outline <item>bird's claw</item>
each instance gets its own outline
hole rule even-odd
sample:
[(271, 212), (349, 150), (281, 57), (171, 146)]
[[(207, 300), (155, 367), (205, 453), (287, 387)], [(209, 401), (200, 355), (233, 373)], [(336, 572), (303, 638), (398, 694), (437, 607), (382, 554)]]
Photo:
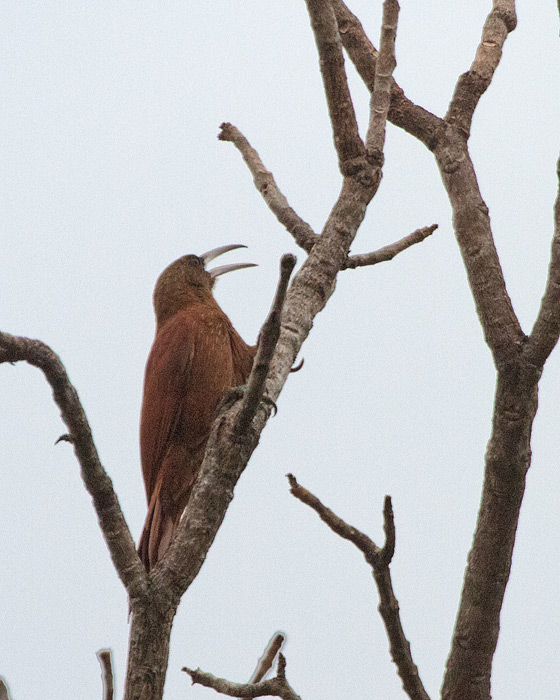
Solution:
[(216, 413), (230, 409), (235, 403), (243, 398), (245, 394), (246, 389), (246, 385), (239, 386), (233, 387), (226, 392), (222, 398), (216, 410)]
[(74, 443), (74, 439), (72, 435), (70, 434), (63, 434), (56, 440), (54, 444), (56, 445), (61, 442), (65, 441), (73, 444)]
[[(238, 401), (244, 398), (247, 390), (247, 385), (241, 385), (232, 388), (226, 392), (216, 410), (216, 413), (228, 410)], [(262, 404), (263, 403), (272, 410), (272, 415), (275, 416), (278, 411), (276, 403), (268, 396), (264, 395), (261, 399)]]
[(264, 395), (261, 399), (263, 403), (271, 408), (273, 417), (276, 416), (276, 415), (278, 411), (276, 403), (269, 397)]

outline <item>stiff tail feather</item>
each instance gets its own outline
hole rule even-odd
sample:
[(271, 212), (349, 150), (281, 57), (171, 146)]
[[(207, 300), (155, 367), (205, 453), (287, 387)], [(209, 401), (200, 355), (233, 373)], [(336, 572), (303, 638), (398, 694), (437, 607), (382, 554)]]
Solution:
[(180, 519), (181, 513), (168, 514), (163, 512), (159, 495), (159, 490), (157, 487), (151, 498), (145, 523), (138, 547), (138, 554), (148, 573), (163, 556), (171, 542)]

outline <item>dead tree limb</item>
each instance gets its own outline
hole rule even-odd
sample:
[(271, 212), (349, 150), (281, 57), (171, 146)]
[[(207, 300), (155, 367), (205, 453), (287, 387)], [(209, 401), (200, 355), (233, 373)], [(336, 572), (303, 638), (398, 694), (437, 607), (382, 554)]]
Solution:
[(366, 535), (340, 518), (328, 508), (312, 493), (300, 485), (292, 474), (288, 474), (291, 494), (313, 509), (332, 531), (341, 537), (350, 541), (360, 550), (371, 567), (380, 598), (379, 611), (384, 623), (389, 642), (391, 655), (403, 684), (403, 688), (411, 700), (430, 700), (420, 678), (417, 667), (413, 660), (410, 645), (405, 635), (400, 618), (399, 605), (393, 590), (390, 569), (390, 565), (395, 549), (395, 526), (390, 496), (386, 496), (383, 511), (386, 540), (384, 546), (380, 548)]
[(112, 654), (110, 649), (103, 649), (96, 653), (101, 667), (103, 688), (103, 700), (113, 700), (114, 694), (114, 680), (112, 660)]
[[(348, 8), (342, 0), (333, 0), (333, 5), (343, 46), (370, 92), (374, 89), (377, 60), (379, 54), (367, 36), (359, 20)], [(441, 119), (414, 103), (406, 97), (402, 89), (393, 78), (391, 84), (391, 98), (388, 116), (389, 121), (420, 140), (431, 150), (437, 145), (438, 137), (442, 124)]]
[(271, 669), (275, 659), (279, 653), (285, 640), (285, 635), (277, 631), (271, 638), (258, 662), (254, 672), (249, 680), (249, 683), (256, 683), (261, 681)]
[(40, 369), (52, 388), (54, 400), (60, 410), (62, 418), (69, 431), (69, 438), (81, 468), (82, 477), (85, 485), (92, 498), (100, 526), (108, 546), (114, 566), (130, 597), (144, 596), (148, 587), (146, 573), (136, 553), (135, 546), (121, 509), (110, 478), (102, 466), (93, 439), (90, 427), (76, 390), (69, 380), (67, 373), (60, 359), (52, 349), (40, 341), (11, 335), (0, 332), (0, 363), (23, 361)]
[(241, 407), (236, 419), (235, 430), (242, 434), (253, 419), (264, 394), (265, 385), (273, 355), (280, 335), (281, 319), (286, 294), (291, 274), (296, 263), (296, 257), (290, 254), (282, 256), (280, 268), (280, 276), (275, 295), (270, 312), (261, 329), (259, 337), (257, 351), (248, 381), (246, 390)]
[(395, 242), (381, 248), (376, 251), (364, 254), (357, 254), (349, 256), (345, 264), (345, 269), (354, 269), (361, 267), (375, 265), (379, 263), (392, 260), (397, 255), (412, 246), (423, 241), (433, 233), (438, 227), (438, 223), (433, 225), (415, 230), (414, 232)]
[(219, 693), (233, 697), (246, 698), (253, 698), (267, 696), (279, 697), (283, 700), (301, 700), (300, 696), (293, 690), (287, 681), (285, 673), (286, 661), (283, 655), (279, 654), (277, 677), (256, 683), (234, 683), (225, 679), (216, 677), (199, 669), (193, 670), (185, 667), (181, 670), (190, 675), (193, 684), (199, 684), (213, 689)]
[(221, 123), (218, 138), (223, 141), (229, 141), (239, 150), (253, 177), (255, 186), (269, 208), (279, 221), (293, 237), (296, 243), (307, 252), (311, 251), (317, 237), (310, 225), (301, 218), (289, 204), (287, 200), (278, 187), (273, 175), (264, 165), (258, 154), (238, 128), (229, 123)]
[(552, 240), (550, 261), (546, 288), (534, 326), (530, 335), (526, 352), (529, 361), (542, 368), (547, 359), (557, 343), (560, 333), (560, 157), (557, 164), (558, 192), (554, 207), (554, 232)]

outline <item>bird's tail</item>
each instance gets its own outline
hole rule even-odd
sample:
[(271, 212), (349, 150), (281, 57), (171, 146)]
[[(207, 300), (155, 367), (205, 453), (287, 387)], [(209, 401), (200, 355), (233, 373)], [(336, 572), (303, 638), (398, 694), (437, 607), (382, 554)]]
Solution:
[(159, 488), (155, 488), (151, 498), (143, 530), (138, 547), (138, 554), (147, 571), (151, 570), (162, 557), (170, 544), (179, 522), (181, 513), (165, 513), (159, 496)]

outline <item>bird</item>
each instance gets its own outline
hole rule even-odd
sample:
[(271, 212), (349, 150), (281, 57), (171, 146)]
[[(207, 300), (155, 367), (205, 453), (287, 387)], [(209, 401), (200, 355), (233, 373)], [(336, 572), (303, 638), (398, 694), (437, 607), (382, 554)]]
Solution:
[(184, 255), (169, 265), (160, 275), (155, 285), (153, 300), (156, 322), (155, 338), (146, 364), (140, 423), (140, 455), (148, 509), (138, 548), (140, 558), (148, 572), (156, 565), (170, 545), (187, 504), (201, 466), (215, 410), (222, 397), (229, 389), (247, 383), (257, 348), (245, 343), (213, 296), (213, 289), (217, 277), (231, 271), (256, 266), (252, 263), (234, 263), (207, 270), (206, 265), (218, 256), (235, 249), (247, 247), (240, 244), (220, 246), (201, 255)]

